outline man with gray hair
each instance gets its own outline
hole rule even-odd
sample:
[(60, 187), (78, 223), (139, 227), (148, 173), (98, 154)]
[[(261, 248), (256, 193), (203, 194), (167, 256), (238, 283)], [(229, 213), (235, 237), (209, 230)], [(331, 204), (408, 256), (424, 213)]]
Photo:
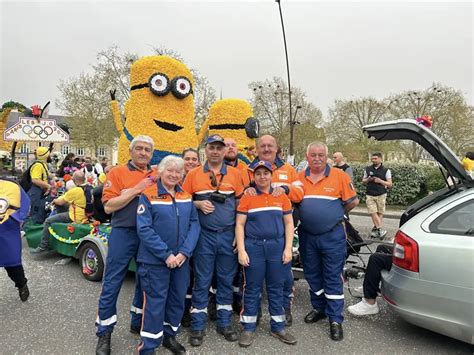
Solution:
[[(153, 140), (147, 136), (139, 135), (131, 141), (129, 150), (131, 159), (125, 164), (113, 168), (109, 173), (105, 182), (102, 198), (105, 212), (112, 215), (111, 221), (112, 231), (108, 241), (108, 251), (105, 271), (99, 303), (98, 315), (96, 321), (97, 330), (96, 334), (99, 338), (96, 349), (96, 354), (110, 354), (111, 348), (111, 334), (117, 321), (116, 306), (117, 298), (128, 269), (129, 264), (132, 258), (136, 259), (139, 243), (136, 226), (136, 213), (140, 194), (147, 188), (154, 184), (156, 177), (156, 171), (152, 170), (149, 164), (152, 157), (154, 146)], [(143, 294), (137, 276), (136, 281), (135, 295), (131, 309), (132, 317), (130, 331), (136, 334), (140, 333), (143, 302)]]
[(49, 228), (54, 223), (83, 223), (86, 218), (85, 207), (86, 209), (86, 199), (84, 190), (84, 186), (86, 182), (84, 174), (82, 171), (76, 171), (73, 175), (72, 179), (76, 186), (68, 191), (63, 195), (52, 201), (53, 205), (61, 206), (69, 204), (68, 212), (58, 213), (46, 218), (43, 228), (43, 235), (40, 243), (38, 247), (30, 251), (31, 254), (41, 254), (47, 251), (49, 242), (50, 235)]
[(306, 156), (309, 166), (298, 174), (302, 189), (293, 189), (289, 195), (293, 194), (291, 200), (301, 201), (299, 209), (300, 215), (300, 224), (298, 228), (299, 246), (305, 277), (310, 287), (310, 293), (312, 309), (303, 320), (307, 323), (314, 323), (324, 318), (329, 317), (331, 339), (336, 341), (344, 339), (342, 327), (344, 307), (344, 299), (342, 273), (346, 255), (346, 236), (343, 223), (344, 215), (358, 204), (357, 196), (352, 184), (348, 175), (341, 170), (331, 167), (328, 163), (328, 150), (325, 144), (318, 142), (313, 142), (308, 146)]

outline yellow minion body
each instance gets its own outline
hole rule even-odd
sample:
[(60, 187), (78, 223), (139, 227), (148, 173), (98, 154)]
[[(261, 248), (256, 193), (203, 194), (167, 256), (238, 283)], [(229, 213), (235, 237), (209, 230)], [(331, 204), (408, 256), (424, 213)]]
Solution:
[[(246, 100), (229, 98), (216, 101), (215, 103), (211, 105), (205, 129), (208, 129), (209, 135), (218, 134), (225, 138), (233, 138), (236, 142), (240, 150), (246, 149), (250, 146), (255, 145), (255, 139), (258, 135), (258, 123), (254, 123), (256, 126), (255, 132), (249, 136), (248, 127), (249, 121), (257, 122), (253, 117), (253, 111), (252, 107)], [(201, 132), (200, 138), (203, 138), (205, 132)]]
[[(184, 64), (177, 60), (167, 56), (151, 56), (139, 59), (131, 66), (130, 77), (130, 97), (125, 106), (125, 115), (126, 119), (119, 142), (119, 163), (125, 163), (129, 157), (128, 153), (130, 141), (138, 135), (148, 135), (154, 140), (155, 148), (151, 164), (156, 164), (168, 154), (180, 154), (185, 148), (197, 146), (197, 138), (194, 120), (193, 84), (194, 80), (191, 72)], [(117, 128), (121, 129), (120, 113), (117, 101), (112, 101), (112, 110)]]

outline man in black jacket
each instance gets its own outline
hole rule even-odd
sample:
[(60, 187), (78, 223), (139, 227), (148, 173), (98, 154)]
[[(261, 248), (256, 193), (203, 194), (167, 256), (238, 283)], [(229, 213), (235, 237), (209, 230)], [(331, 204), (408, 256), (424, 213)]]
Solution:
[(371, 216), (374, 226), (371, 233), (371, 237), (374, 238), (383, 239), (387, 232), (382, 229), (383, 221), (383, 215), (385, 211), (386, 198), (387, 194), (387, 189), (392, 187), (392, 180), (391, 171), (383, 166), (382, 161), (382, 153), (373, 153), (371, 159), (372, 165), (365, 168), (364, 174), (362, 182), (367, 185), (366, 201), (368, 212)]

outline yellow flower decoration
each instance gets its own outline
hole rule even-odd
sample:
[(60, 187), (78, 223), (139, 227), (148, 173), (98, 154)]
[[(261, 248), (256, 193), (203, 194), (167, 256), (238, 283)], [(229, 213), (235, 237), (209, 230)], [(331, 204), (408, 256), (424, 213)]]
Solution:
[(139, 59), (132, 64), (130, 74), (130, 97), (125, 106), (125, 123), (123, 127), (118, 102), (114, 100), (111, 103), (111, 107), (117, 129), (122, 133), (119, 139), (119, 163), (125, 163), (129, 158), (129, 145), (131, 140), (138, 135), (148, 135), (154, 140), (155, 148), (151, 164), (158, 164), (165, 155), (174, 154), (178, 155), (187, 147), (197, 147), (198, 143), (194, 119), (194, 112), (193, 91), (194, 80), (191, 72), (184, 64), (173, 58), (166, 56), (150, 56)]

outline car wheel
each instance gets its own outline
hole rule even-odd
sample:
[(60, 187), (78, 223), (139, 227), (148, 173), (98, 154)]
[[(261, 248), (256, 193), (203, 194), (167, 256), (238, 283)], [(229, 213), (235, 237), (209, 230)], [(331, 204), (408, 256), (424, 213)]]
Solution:
[(85, 278), (90, 281), (98, 281), (102, 280), (103, 275), (104, 271), (104, 261), (101, 253), (98, 247), (93, 243), (90, 242), (83, 245), (79, 254), (79, 258), (82, 270), (82, 273)]

